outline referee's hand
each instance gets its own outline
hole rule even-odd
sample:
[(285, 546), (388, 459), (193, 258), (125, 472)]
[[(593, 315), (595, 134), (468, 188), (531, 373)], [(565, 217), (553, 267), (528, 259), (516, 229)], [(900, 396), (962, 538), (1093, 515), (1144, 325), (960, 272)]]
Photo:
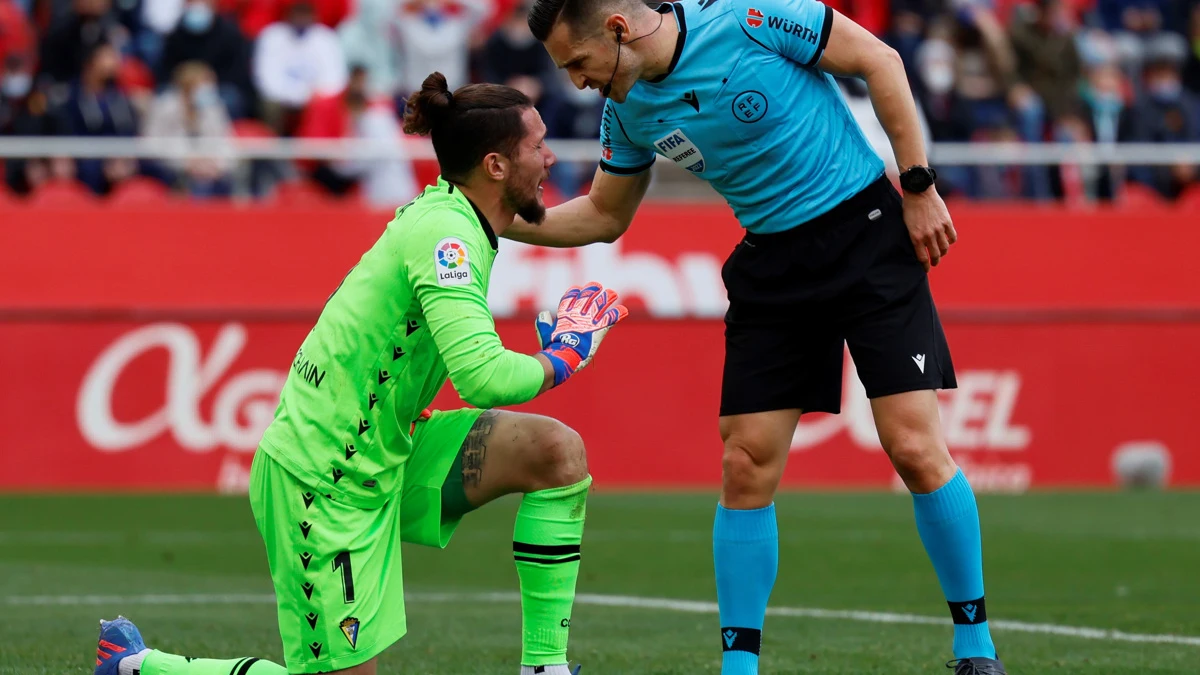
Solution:
[(903, 216), (918, 258), (928, 272), (932, 266), (937, 266), (942, 258), (948, 254), (951, 245), (957, 241), (957, 235), (946, 206), (934, 186), (921, 193), (904, 193), (903, 198)]

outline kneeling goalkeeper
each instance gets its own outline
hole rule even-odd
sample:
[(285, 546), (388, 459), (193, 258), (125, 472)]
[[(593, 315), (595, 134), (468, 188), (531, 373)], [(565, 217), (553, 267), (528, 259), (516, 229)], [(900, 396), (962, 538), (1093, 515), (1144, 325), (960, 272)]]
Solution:
[[(330, 297), (318, 321), (297, 352), (273, 422), (266, 431), (251, 469), (250, 499), (274, 582), (287, 668), (259, 659), (224, 660), (192, 659), (147, 649), (136, 627), (126, 618), (101, 623), (95, 675), (268, 675), (323, 672), (374, 673), (376, 656), (406, 633), (401, 570), (401, 541), (444, 548), (464, 514), (503, 495), (524, 492), (514, 528), (513, 549), (522, 595), (522, 674), (568, 675), (566, 647), (579, 563), (589, 478), (583, 444), (575, 432), (554, 419), (489, 409), (525, 402), (562, 383), (589, 363), (606, 331), (627, 314), (614, 292), (594, 283), (568, 290), (554, 317), (544, 312), (537, 324), (543, 350), (532, 356), (506, 351), (497, 334), (485, 299), (499, 235), (517, 216), (538, 223), (545, 214), (541, 186), (556, 158), (544, 144), (545, 126), (525, 95), (497, 85), (468, 85), (451, 94), (443, 77), (435, 72), (409, 101), (405, 131), (431, 135), (443, 176), (403, 208)], [(447, 377), (472, 408), (424, 414)]]

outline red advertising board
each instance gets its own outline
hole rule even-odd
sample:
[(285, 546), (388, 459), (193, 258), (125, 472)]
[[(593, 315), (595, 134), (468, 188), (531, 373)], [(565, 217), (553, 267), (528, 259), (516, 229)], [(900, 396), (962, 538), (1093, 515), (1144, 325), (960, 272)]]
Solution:
[[(337, 283), (380, 234), (390, 214), (342, 209), (286, 209), (215, 207), (177, 207), (170, 210), (9, 210), (0, 214), (0, 310), (118, 310), (243, 312), (317, 311)], [(1051, 207), (993, 207), (959, 205), (952, 211), (961, 240), (931, 278), (942, 309), (1068, 310), (1200, 308), (1200, 288), (1193, 258), (1200, 245), (1197, 215), (1181, 211), (1075, 210)], [(725, 303), (719, 267), (741, 234), (730, 210), (722, 204), (651, 204), (642, 207), (630, 231), (616, 243), (571, 250), (547, 250), (503, 241), (493, 277), (492, 296), (497, 316), (508, 316), (521, 307), (552, 307), (563, 288), (594, 277), (619, 290), (654, 317), (720, 317)]]
[[(48, 322), (0, 324), (0, 338), (6, 357), (0, 414), (5, 472), (0, 473), (0, 489), (242, 490), (261, 429), (269, 422), (292, 355), (309, 328), (308, 322)], [(1030, 487), (1111, 485), (1114, 454), (1124, 447), (1154, 445), (1170, 455), (1173, 485), (1200, 485), (1200, 455), (1194, 451), (1194, 383), (1200, 379), (1200, 359), (1185, 356), (1172, 345), (1200, 345), (1200, 324), (960, 325), (949, 326), (960, 388), (941, 393), (943, 423), (952, 451), (980, 490), (1020, 490)], [(631, 321), (611, 333), (596, 364), (577, 378), (520, 409), (557, 417), (580, 431), (588, 446), (590, 467), (599, 487), (712, 487), (718, 483), (721, 445), (716, 425), (723, 331), (718, 321)], [(841, 416), (806, 415), (797, 431), (785, 483), (792, 486), (888, 487), (894, 476), (877, 443), (867, 401), (852, 370), (848, 368)], [(532, 350), (532, 331), (523, 319), (500, 323), (500, 334), (512, 348)], [(671, 344), (672, 359), (646, 358), (646, 344)], [(436, 402), (442, 408), (460, 405), (449, 389)]]
[[(244, 486), (249, 458), (273, 411), (287, 366), (324, 300), (388, 221), (388, 214), (339, 209), (188, 207), (137, 211), (103, 208), (86, 211), (23, 209), (0, 212), (0, 402), (0, 489), (240, 490)], [(1200, 371), (1200, 280), (1191, 258), (1200, 247), (1200, 228), (1187, 213), (961, 205), (953, 208), (961, 242), (931, 277), (947, 327), (961, 386), (941, 394), (942, 419), (952, 451), (980, 489), (1112, 485), (1114, 457), (1140, 447), (1170, 458), (1172, 484), (1200, 486), (1200, 456), (1191, 430), (1197, 411), (1193, 390)], [(721, 263), (740, 234), (727, 207), (649, 203), (619, 243), (560, 252), (503, 242), (489, 297), (502, 336), (513, 349), (532, 351), (531, 310), (552, 307), (567, 286), (595, 277), (629, 297), (635, 316), (610, 335), (595, 366), (568, 385), (522, 408), (560, 418), (581, 432), (588, 444), (591, 467), (599, 487), (713, 487), (718, 483), (720, 447), (716, 421), (723, 347)], [(895, 480), (874, 436), (868, 403), (848, 366), (842, 416), (805, 416), (796, 432), (786, 485), (822, 487), (889, 487)], [(672, 359), (646, 358), (647, 344), (671, 345)], [(458, 405), (450, 389), (436, 402), (443, 407)]]

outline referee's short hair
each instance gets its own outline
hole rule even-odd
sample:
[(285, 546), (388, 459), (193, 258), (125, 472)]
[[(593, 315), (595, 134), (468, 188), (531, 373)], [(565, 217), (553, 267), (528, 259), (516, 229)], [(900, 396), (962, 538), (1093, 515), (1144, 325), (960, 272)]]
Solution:
[[(646, 4), (641, 0), (536, 0), (529, 11), (527, 21), (533, 35), (540, 41), (546, 41), (558, 21), (565, 22), (575, 35), (579, 35), (578, 30), (606, 13), (612, 13), (632, 7)], [(598, 25), (594, 30), (599, 31)]]

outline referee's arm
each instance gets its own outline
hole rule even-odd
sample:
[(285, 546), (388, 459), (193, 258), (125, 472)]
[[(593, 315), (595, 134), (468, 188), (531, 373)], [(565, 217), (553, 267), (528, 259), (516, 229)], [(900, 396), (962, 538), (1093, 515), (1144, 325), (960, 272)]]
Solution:
[[(834, 10), (826, 47), (816, 66), (837, 76), (862, 78), (865, 82), (876, 114), (889, 139), (901, 173), (911, 166), (928, 166), (919, 118), (902, 61), (898, 53), (862, 27)], [(918, 257), (927, 269), (946, 255), (957, 236), (944, 203), (933, 187), (920, 194), (905, 194), (904, 205), (905, 219)]]
[(534, 245), (563, 248), (581, 246), (599, 242), (610, 243), (616, 241), (629, 227), (650, 183), (650, 172), (646, 171), (633, 175), (614, 175), (597, 168), (589, 193), (549, 209), (542, 224), (530, 224), (518, 216), (510, 227), (503, 232), (502, 237)]

